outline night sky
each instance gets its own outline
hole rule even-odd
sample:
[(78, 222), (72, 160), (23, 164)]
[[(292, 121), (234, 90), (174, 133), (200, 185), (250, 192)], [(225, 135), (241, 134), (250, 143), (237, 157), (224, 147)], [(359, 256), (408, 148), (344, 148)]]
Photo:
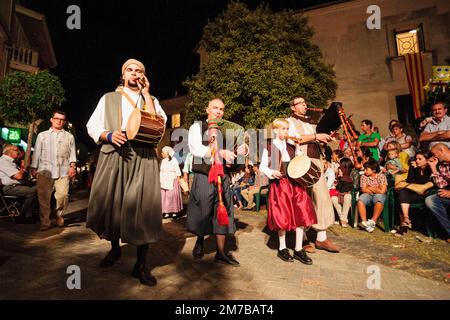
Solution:
[[(151, 93), (161, 100), (173, 97), (177, 91), (179, 95), (186, 94), (186, 89), (181, 86), (185, 79), (198, 71), (199, 57), (193, 51), (202, 36), (203, 27), (225, 9), (230, 1), (222, 0), (166, 0), (126, 1), (110, 0), (106, 1), (90, 0), (81, 1), (73, 0), (21, 0), (24, 6), (46, 15), (47, 24), (51, 35), (58, 65), (52, 72), (59, 76), (66, 91), (67, 102), (61, 108), (67, 112), (68, 118), (75, 126), (78, 140), (91, 147), (96, 146), (87, 134), (85, 126), (98, 101), (104, 93), (113, 91), (119, 82), (121, 66), (126, 59), (132, 57), (142, 61), (145, 65), (152, 88)], [(297, 9), (329, 1), (274, 0), (266, 1), (274, 11), (286, 9)], [(65, 26), (69, 15), (66, 11), (69, 5), (78, 5), (81, 10), (81, 30), (70, 30)], [(264, 1), (242, 1), (252, 9)]]

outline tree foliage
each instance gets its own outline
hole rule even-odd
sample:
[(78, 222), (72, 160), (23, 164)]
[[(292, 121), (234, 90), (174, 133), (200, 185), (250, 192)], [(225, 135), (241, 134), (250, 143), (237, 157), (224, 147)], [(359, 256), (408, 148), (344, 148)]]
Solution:
[(51, 74), (47, 71), (37, 72), (38, 73), (14, 72), (9, 73), (0, 84), (0, 115), (2, 119), (9, 122), (27, 125), (39, 119), (47, 119), (51, 114), (52, 110), (60, 106), (65, 101), (64, 94), (64, 90), (57, 76)]
[[(27, 145), (32, 146), (33, 133), (40, 119), (47, 119), (51, 116), (51, 112), (58, 108), (65, 101), (64, 90), (57, 76), (51, 74), (47, 71), (35, 72), (37, 73), (15, 72), (8, 73), (6, 77), (0, 83), (0, 116), (2, 120), (11, 123), (17, 123), (28, 127), (28, 132)], [(28, 167), (30, 156), (31, 148), (27, 148), (25, 156), (25, 166)]]
[(319, 47), (311, 43), (313, 31), (307, 24), (307, 18), (288, 10), (275, 13), (267, 6), (259, 6), (253, 12), (242, 3), (232, 2), (225, 11), (214, 21), (207, 24), (204, 29), (204, 33), (200, 43), (208, 53), (208, 61), (200, 67), (200, 72), (184, 82), (188, 89), (190, 101), (187, 113), (187, 124), (204, 116), (206, 103), (213, 97), (222, 97), (226, 106), (225, 118), (248, 127), (263, 127), (276, 117), (286, 116), (291, 112), (286, 103), (294, 96), (302, 96), (313, 106), (325, 106), (327, 100), (334, 97), (336, 89), (332, 67), (323, 62)]

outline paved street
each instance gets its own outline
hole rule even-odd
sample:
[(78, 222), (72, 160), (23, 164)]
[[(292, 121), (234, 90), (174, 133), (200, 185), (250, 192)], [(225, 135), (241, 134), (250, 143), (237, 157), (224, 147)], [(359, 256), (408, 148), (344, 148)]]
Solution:
[[(238, 230), (235, 239), (227, 244), (241, 264), (238, 268), (214, 264), (214, 246), (212, 238), (206, 241), (206, 256), (201, 260), (194, 260), (191, 253), (196, 239), (184, 230), (184, 218), (174, 221), (165, 221), (161, 241), (150, 246), (148, 258), (151, 264), (152, 272), (158, 279), (158, 286), (150, 288), (142, 285), (129, 275), (135, 260), (135, 247), (123, 244), (121, 261), (108, 270), (98, 268), (98, 264), (109, 249), (108, 243), (99, 239), (94, 233), (85, 228), (86, 198), (72, 200), (66, 219), (68, 226), (64, 228), (54, 228), (44, 232), (38, 232), (39, 225), (14, 225), (5, 219), (0, 222), (0, 299), (7, 299), (302, 299), (450, 299), (450, 285), (442, 281), (434, 281), (409, 272), (375, 262), (346, 250), (346, 241), (342, 235), (330, 232), (330, 238), (345, 249), (339, 254), (320, 252), (310, 255), (314, 262), (311, 267), (298, 263), (285, 263), (276, 257), (277, 239), (265, 230), (265, 217), (243, 212), (236, 213)], [(69, 265), (78, 265), (81, 271), (81, 290), (69, 290), (65, 284), (69, 275), (65, 272)], [(381, 289), (368, 289), (367, 281), (370, 276), (366, 271), (379, 266)]]

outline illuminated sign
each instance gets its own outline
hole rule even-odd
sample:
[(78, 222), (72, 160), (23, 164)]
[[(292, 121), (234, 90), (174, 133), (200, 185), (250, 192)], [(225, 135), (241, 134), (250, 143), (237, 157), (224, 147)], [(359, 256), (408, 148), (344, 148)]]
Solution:
[(19, 128), (9, 128), (8, 134), (6, 139), (8, 142), (15, 143), (20, 143), (21, 141), (21, 129)]

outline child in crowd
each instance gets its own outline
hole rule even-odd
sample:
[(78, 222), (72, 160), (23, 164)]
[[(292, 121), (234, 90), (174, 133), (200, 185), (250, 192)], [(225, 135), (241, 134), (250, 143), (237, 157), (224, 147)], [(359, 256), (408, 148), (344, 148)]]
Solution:
[(395, 149), (393, 149), (388, 151), (387, 155), (388, 159), (385, 164), (385, 166), (387, 170), (391, 175), (395, 177), (397, 174), (401, 174), (407, 172), (403, 170), (402, 165), (400, 161), (398, 151)]
[[(377, 220), (381, 214), (383, 209), (387, 190), (387, 180), (385, 175), (380, 172), (380, 168), (378, 163), (375, 159), (371, 159), (364, 164), (365, 174), (361, 176), (360, 183), (361, 193), (358, 200), (358, 210), (362, 221), (361, 224), (367, 232), (373, 232), (375, 228)], [(370, 204), (374, 206), (372, 219), (367, 220), (366, 206)]]
[[(279, 249), (277, 255), (281, 260), (288, 262), (292, 262), (296, 259), (305, 264), (312, 265), (312, 260), (302, 247), (304, 228), (317, 223), (317, 219), (312, 201), (304, 187), (293, 180), (286, 175), (288, 162), (295, 156), (295, 147), (286, 142), (289, 126), (289, 122), (283, 119), (275, 119), (272, 124), (275, 135), (274, 139), (268, 143), (267, 147), (263, 151), (261, 160), (260, 169), (270, 180), (268, 218), (268, 225), (269, 229), (278, 232), (279, 242)], [(286, 231), (295, 230), (296, 234), (295, 248), (293, 258), (286, 246)]]
[(343, 152), (337, 149), (332, 152), (331, 159), (331, 168), (334, 172), (336, 177), (338, 175), (339, 169), (339, 162), (343, 157)]
[(340, 162), (340, 166), (337, 181), (336, 187), (337, 192), (332, 196), (330, 192), (332, 202), (338, 214), (339, 218), (339, 222), (342, 227), (348, 227), (348, 214), (351, 207), (351, 198), (352, 200), (351, 192), (353, 188), (353, 180), (351, 176), (354, 166), (350, 159), (346, 158), (342, 158)]

